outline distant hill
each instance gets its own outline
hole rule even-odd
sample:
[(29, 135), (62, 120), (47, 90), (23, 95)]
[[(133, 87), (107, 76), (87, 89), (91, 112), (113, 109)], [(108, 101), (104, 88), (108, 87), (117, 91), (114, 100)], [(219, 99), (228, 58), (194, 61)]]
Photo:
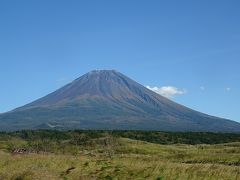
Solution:
[(24, 106), (0, 115), (0, 131), (8, 130), (33, 129), (122, 129), (127, 130), (131, 129), (138, 130), (184, 131), (199, 131), (222, 132), (240, 132), (240, 123), (229, 120), (207, 115), (190, 109), (174, 102), (148, 89), (124, 75), (114, 70), (103, 70), (99, 71), (92, 71), (84, 75), (56, 91), (44, 97)]

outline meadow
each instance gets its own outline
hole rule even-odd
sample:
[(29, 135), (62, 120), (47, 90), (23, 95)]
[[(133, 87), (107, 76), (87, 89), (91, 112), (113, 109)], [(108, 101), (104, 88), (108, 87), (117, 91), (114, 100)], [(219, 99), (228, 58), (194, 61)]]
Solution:
[(197, 133), (178, 133), (156, 132), (130, 131), (68, 131), (64, 132), (43, 130), (41, 131), (24, 131), (8, 133), (0, 133), (0, 179), (66, 179), (154, 179), (158, 180), (163, 179), (192, 179), (231, 179), (236, 180), (240, 179), (240, 134)]

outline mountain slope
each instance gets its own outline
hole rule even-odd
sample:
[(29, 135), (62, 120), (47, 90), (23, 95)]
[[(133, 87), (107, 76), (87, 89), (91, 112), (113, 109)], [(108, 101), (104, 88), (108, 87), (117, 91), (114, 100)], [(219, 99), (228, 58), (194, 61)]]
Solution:
[(38, 100), (7, 113), (0, 115), (0, 130), (10, 130), (27, 129), (44, 128), (73, 129), (77, 128), (84, 129), (131, 129), (154, 130), (177, 131), (209, 131), (240, 132), (240, 124), (236, 122), (207, 115), (190, 109), (176, 103), (153, 92), (122, 74), (116, 71), (102, 70), (104, 71), (92, 71), (82, 76), (71, 83), (56, 91)]

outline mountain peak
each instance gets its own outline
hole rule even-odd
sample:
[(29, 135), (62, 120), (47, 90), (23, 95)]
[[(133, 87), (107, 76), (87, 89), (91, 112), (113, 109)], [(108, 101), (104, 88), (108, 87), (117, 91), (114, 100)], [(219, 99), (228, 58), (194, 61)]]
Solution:
[(76, 79), (78, 81), (83, 79), (86, 78), (90, 79), (90, 78), (98, 80), (96, 79), (99, 79), (101, 77), (105, 77), (105, 80), (111, 77), (115, 76), (119, 76), (123, 75), (119, 72), (115, 70), (93, 70), (80, 77)]
[(102, 69), (104, 70), (98, 69), (96, 69), (89, 72), (90, 73), (108, 73), (117, 72), (117, 71), (113, 69), (112, 70), (108, 70)]
[(90, 75), (94, 74), (99, 75), (104, 74), (109, 75), (114, 74), (118, 74), (119, 72), (115, 70), (100, 70), (96, 69), (98, 70), (93, 70), (87, 73), (86, 74), (86, 75)]

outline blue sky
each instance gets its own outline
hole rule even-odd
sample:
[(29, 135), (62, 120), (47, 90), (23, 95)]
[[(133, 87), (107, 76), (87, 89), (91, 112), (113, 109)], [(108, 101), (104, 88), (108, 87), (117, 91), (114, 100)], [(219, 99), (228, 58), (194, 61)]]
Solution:
[(39, 1), (17, 0), (1, 0), (0, 6), (0, 112), (4, 112), (25, 104), (45, 95), (53, 91), (83, 74), (94, 69), (115, 69), (127, 75), (144, 85), (149, 86), (159, 92), (173, 90), (172, 99), (191, 108), (213, 115), (232, 119), (240, 122), (240, 113), (239, 109), (240, 93), (240, 1), (229, 0), (193, 1), (123, 0), (119, 1), (105, 0), (100, 1), (84, 0), (43, 0)]

